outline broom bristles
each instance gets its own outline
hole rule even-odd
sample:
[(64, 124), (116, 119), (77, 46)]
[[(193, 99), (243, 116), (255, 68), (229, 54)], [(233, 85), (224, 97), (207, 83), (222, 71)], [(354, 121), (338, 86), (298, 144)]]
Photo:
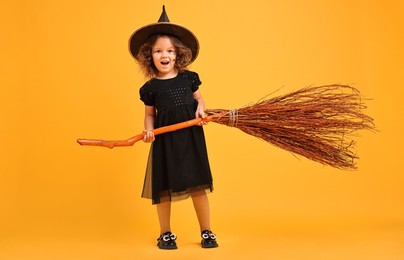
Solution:
[(334, 84), (304, 88), (294, 92), (276, 97), (269, 98), (267, 97), (254, 104), (236, 110), (214, 109), (207, 110), (208, 114), (225, 113), (214, 122), (238, 128), (244, 132), (296, 154), (300, 155), (323, 164), (342, 169), (356, 169), (355, 159), (359, 158), (354, 152), (354, 142), (352, 138), (357, 131), (366, 129), (371, 130), (375, 129), (373, 119), (363, 113), (364, 105), (359, 91), (352, 86)]

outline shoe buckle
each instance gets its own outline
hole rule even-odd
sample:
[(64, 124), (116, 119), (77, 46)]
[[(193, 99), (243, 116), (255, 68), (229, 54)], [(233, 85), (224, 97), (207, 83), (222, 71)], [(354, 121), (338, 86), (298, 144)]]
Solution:
[(169, 240), (174, 240), (176, 239), (176, 235), (174, 234), (166, 234), (168, 235), (164, 235), (162, 238), (164, 242), (171, 241)]
[(211, 233), (203, 233), (202, 236), (203, 239), (209, 239), (209, 238), (213, 240), (216, 239), (216, 235), (210, 232)]

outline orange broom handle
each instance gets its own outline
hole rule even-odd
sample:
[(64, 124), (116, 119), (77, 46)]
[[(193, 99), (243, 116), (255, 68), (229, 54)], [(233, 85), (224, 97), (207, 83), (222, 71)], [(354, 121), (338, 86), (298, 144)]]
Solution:
[[(135, 143), (143, 139), (143, 138), (146, 133), (142, 132), (142, 133), (134, 136), (126, 140), (113, 140), (91, 139), (77, 139), (77, 141), (80, 145), (91, 146), (99, 146), (106, 147), (111, 149), (115, 147), (124, 146), (131, 146)], [(151, 130), (155, 135), (157, 135), (182, 129), (197, 125), (202, 122), (210, 122), (223, 115), (220, 113), (218, 114), (211, 115), (204, 118), (198, 118), (171, 125), (166, 126), (158, 128)]]

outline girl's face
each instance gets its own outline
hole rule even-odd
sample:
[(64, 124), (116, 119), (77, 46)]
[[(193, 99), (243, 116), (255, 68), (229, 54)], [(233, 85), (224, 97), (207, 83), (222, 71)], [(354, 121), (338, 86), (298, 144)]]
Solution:
[(172, 78), (177, 75), (178, 71), (175, 67), (175, 63), (176, 57), (175, 48), (170, 38), (166, 36), (162, 36), (157, 39), (155, 43), (152, 47), (152, 54), (153, 62), (156, 67), (158, 71), (157, 78), (163, 79)]

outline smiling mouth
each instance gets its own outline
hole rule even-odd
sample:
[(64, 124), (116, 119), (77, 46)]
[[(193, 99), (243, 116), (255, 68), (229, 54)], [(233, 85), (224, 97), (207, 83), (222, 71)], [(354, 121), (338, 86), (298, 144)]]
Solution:
[(164, 65), (164, 66), (169, 64), (169, 61), (162, 61), (161, 64)]

